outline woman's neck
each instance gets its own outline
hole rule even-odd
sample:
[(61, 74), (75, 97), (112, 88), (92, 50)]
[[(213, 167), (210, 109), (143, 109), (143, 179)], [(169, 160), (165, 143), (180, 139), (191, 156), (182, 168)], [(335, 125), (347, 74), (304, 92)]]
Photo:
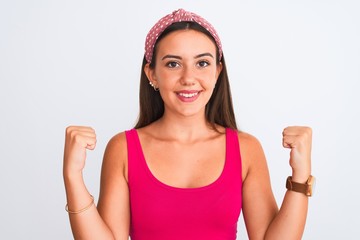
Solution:
[(165, 139), (171, 139), (182, 142), (193, 142), (204, 138), (204, 136), (209, 136), (209, 133), (215, 132), (211, 127), (211, 126), (206, 120), (205, 115), (183, 116), (176, 116), (168, 114), (164, 114), (164, 116), (157, 121), (152, 124), (152, 131), (156, 132), (159, 137)]

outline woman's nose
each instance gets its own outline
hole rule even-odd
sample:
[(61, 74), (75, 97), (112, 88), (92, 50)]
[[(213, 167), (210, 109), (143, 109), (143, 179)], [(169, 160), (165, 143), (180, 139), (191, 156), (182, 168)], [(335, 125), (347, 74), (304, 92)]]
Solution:
[(195, 80), (194, 71), (189, 67), (184, 67), (182, 73), (181, 80), (181, 84), (184, 85), (193, 85), (195, 84)]

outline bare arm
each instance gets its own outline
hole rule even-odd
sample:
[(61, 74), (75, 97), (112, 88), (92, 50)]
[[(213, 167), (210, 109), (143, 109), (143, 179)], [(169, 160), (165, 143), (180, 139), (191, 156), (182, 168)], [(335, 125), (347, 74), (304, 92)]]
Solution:
[(105, 152), (102, 168), (101, 178), (100, 195), (98, 205), (98, 210), (103, 219), (112, 230), (116, 240), (124, 240), (129, 238), (130, 218), (130, 212), (129, 191), (127, 179), (127, 147), (125, 134), (121, 133), (112, 138), (109, 143)]
[[(89, 205), (92, 200), (83, 180), (82, 173), (85, 164), (86, 154), (86, 149), (93, 150), (96, 144), (96, 136), (93, 129), (86, 127), (68, 127), (66, 131), (66, 137), (64, 155), (64, 160), (63, 173), (67, 199), (68, 207), (69, 211), (78, 211)], [(94, 204), (92, 204), (89, 209), (80, 213), (69, 213), (69, 217), (72, 230), (75, 239), (128, 239), (128, 237), (123, 238), (129, 231), (123, 232), (121, 236), (113, 227), (112, 221), (118, 220), (119, 225), (127, 225), (116, 217), (107, 222), (108, 218), (102, 216)], [(105, 199), (113, 199), (120, 195), (119, 191), (126, 192), (125, 187), (121, 180), (123, 174), (116, 178), (113, 176), (115, 172), (124, 172), (115, 168), (114, 171), (104, 170), (102, 174), (109, 174), (111, 180), (104, 184), (104, 188), (111, 188), (118, 185), (120, 190), (115, 190), (114, 193), (103, 197)], [(112, 145), (110, 140), (104, 158), (103, 166), (108, 165), (109, 162), (121, 161), (121, 159), (115, 159), (115, 154), (106, 154), (113, 151)], [(104, 211), (104, 215), (110, 211), (118, 212), (125, 204), (118, 203), (107, 207)], [(99, 198), (102, 199), (102, 194)]]
[[(301, 239), (304, 229), (306, 220), (308, 205), (308, 198), (304, 194), (287, 191), (283, 200), (280, 210), (278, 210), (271, 190), (269, 173), (264, 154), (260, 144), (256, 139), (250, 136), (243, 136), (239, 135), (240, 140), (242, 140), (242, 154), (244, 158), (244, 166), (245, 166), (243, 190), (243, 213), (248, 233), (250, 239)], [(292, 127), (286, 129), (284, 132), (283, 146), (291, 149), (290, 158), (290, 165), (293, 170), (293, 180), (299, 182), (305, 182), (310, 174), (311, 129), (302, 127)]]

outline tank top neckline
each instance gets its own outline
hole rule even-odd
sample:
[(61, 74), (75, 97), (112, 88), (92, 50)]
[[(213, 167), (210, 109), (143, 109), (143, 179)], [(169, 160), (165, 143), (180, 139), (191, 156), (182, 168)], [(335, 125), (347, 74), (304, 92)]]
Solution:
[(152, 181), (152, 182), (161, 187), (169, 190), (186, 192), (190, 192), (203, 191), (218, 186), (225, 178), (229, 163), (228, 150), (229, 146), (229, 133), (232, 129), (226, 128), (225, 137), (225, 159), (223, 167), (221, 173), (214, 181), (203, 186), (191, 188), (181, 187), (172, 186), (161, 181), (152, 173), (146, 161), (145, 156), (143, 151), (138, 133), (136, 129), (133, 129), (136, 143), (136, 145), (140, 154), (140, 159), (139, 160), (147, 175)]

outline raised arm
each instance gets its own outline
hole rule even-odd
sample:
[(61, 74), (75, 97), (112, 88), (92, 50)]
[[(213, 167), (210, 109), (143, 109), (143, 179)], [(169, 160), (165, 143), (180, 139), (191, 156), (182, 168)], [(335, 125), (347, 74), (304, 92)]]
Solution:
[[(308, 205), (308, 198), (305, 194), (291, 191), (287, 191), (283, 200), (280, 210), (278, 210), (270, 185), (270, 179), (266, 160), (261, 145), (254, 137), (240, 133), (239, 138), (241, 142), (242, 153), (244, 169), (243, 200), (243, 214), (249, 237), (249, 239), (284, 239), (288, 240), (295, 239), (301, 239), (304, 229), (306, 220)], [(293, 182), (305, 183), (311, 172), (311, 129), (307, 127), (287, 127), (283, 133), (283, 146), (290, 149), (290, 165), (292, 169)]]
[[(82, 172), (85, 165), (86, 155), (86, 149), (93, 150), (96, 145), (96, 136), (95, 132), (92, 128), (79, 126), (70, 126), (66, 130), (63, 170), (64, 181), (65, 185), (67, 200), (67, 208), (69, 212), (69, 217), (73, 234), (75, 239), (128, 239), (128, 231), (122, 230), (128, 225), (127, 221), (128, 215), (118, 217), (113, 217), (109, 218), (108, 212), (118, 213), (120, 208), (125, 208), (124, 213), (129, 209), (125, 206), (127, 203), (120, 202), (127, 197), (127, 185), (122, 182), (126, 182), (123, 174), (115, 177), (116, 173), (123, 172), (123, 169), (116, 169), (110, 170), (108, 166), (117, 161), (124, 161), (119, 154), (114, 154), (116, 141), (112, 139), (109, 143), (104, 157), (102, 174), (102, 179), (109, 179), (101, 186), (108, 193), (110, 188), (114, 190), (111, 194), (100, 194), (99, 205), (103, 198), (106, 202), (113, 201), (123, 193), (124, 195), (117, 204), (111, 204), (102, 208), (102, 211), (98, 211), (90, 194), (87, 189), (83, 179)], [(114, 229), (114, 221), (117, 221), (119, 229), (124, 232), (119, 233), (118, 229)], [(123, 150), (117, 148), (117, 152)], [(123, 166), (121, 163), (118, 167)], [(101, 188), (101, 193), (104, 191)], [(109, 176), (103, 176), (105, 174)]]

